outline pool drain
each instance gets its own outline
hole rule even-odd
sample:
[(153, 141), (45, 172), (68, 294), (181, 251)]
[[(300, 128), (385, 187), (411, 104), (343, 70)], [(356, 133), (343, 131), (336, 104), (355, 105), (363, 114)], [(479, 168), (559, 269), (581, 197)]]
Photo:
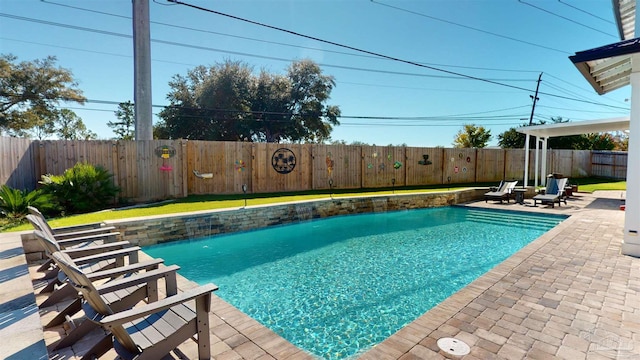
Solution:
[(470, 348), (467, 344), (460, 340), (453, 338), (442, 338), (437, 340), (437, 344), (440, 349), (446, 353), (450, 355), (458, 356), (462, 356), (466, 355), (470, 353)]

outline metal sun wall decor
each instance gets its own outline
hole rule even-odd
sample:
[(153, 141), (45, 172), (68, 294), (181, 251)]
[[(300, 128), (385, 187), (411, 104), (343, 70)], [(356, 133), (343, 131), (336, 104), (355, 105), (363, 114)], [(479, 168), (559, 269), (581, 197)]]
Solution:
[(284, 148), (279, 148), (273, 153), (272, 160), (272, 166), (277, 173), (283, 174), (287, 174), (293, 171), (295, 167), (296, 163), (296, 158), (294, 153), (290, 149)]
[(154, 151), (155, 155), (158, 157), (163, 159), (163, 163), (161, 167), (160, 168), (161, 171), (165, 171), (167, 172), (172, 171), (172, 167), (168, 164), (167, 163), (167, 159), (168, 159), (175, 156), (176, 154), (176, 150), (174, 147), (167, 145), (157, 147)]

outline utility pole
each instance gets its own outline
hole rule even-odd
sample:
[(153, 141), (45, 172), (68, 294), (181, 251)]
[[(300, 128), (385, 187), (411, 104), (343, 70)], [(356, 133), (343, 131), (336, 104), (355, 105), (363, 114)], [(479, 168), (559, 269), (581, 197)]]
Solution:
[[(530, 135), (526, 133), (525, 144), (525, 161), (524, 178), (523, 180), (525, 189), (528, 185), (529, 169), (529, 155), (530, 139)], [(540, 99), (538, 97), (539, 87), (543, 73), (541, 72), (537, 81), (536, 91), (534, 96), (529, 95), (532, 98), (533, 102), (532, 108), (529, 120), (529, 126), (533, 125), (533, 120), (536, 102)], [(537, 155), (537, 151), (538, 147), (536, 143), (536, 170), (538, 166), (537, 158), (538, 159)], [(537, 180), (538, 182), (537, 176), (534, 180), (534, 186), (537, 186)], [(534, 173), (537, 175), (537, 171)]]
[(529, 126), (531, 126), (533, 121), (534, 114), (536, 102), (540, 99), (538, 97), (539, 87), (543, 73), (541, 72), (537, 81), (537, 84), (535, 94), (534, 96), (529, 95), (532, 98), (533, 102), (532, 108), (529, 121)]
[(134, 97), (135, 131), (135, 140), (153, 140), (152, 115), (151, 63), (150, 45), (149, 0), (132, 0), (133, 6), (133, 31), (134, 53)]

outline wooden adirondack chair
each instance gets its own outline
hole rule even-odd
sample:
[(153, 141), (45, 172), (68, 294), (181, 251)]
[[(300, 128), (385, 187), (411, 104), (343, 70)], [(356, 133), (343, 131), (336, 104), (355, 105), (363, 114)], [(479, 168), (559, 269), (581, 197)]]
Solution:
[[(86, 273), (105, 270), (116, 267), (121, 267), (125, 265), (125, 258), (128, 257), (130, 265), (138, 262), (138, 252), (141, 248), (137, 246), (132, 246), (128, 241), (116, 242), (98, 245), (66, 249), (62, 249), (59, 242), (54, 240), (50, 234), (40, 230), (35, 230), (34, 234), (44, 249), (47, 256), (51, 259), (51, 254), (58, 251), (63, 251), (76, 260), (77, 264), (79, 264)], [(70, 296), (74, 296), (76, 292), (72, 288), (64, 285), (65, 275), (59, 273), (59, 267), (52, 264), (50, 272), (54, 276), (45, 276), (45, 279), (50, 278), (49, 282), (41, 289), (40, 293), (52, 292), (47, 299), (39, 307), (48, 307)], [(27, 215), (28, 219), (32, 215)]]
[[(159, 297), (158, 286), (158, 279), (165, 279), (166, 293), (169, 296), (177, 294), (177, 282), (176, 273), (180, 266), (174, 265), (158, 268), (161, 259), (148, 262), (152, 267), (141, 273), (138, 264), (85, 275), (91, 283), (98, 280), (111, 278), (115, 275), (128, 275), (124, 277), (119, 277), (99, 285), (94, 285), (101, 299), (115, 311), (119, 311), (131, 309), (137, 304), (143, 301), (149, 303), (158, 301)], [(84, 319), (58, 342), (50, 347), (53, 351), (72, 345), (93, 330), (101, 326), (88, 319)], [(106, 337), (96, 342), (82, 357), (88, 359), (100, 356), (110, 349), (112, 345), (110, 337)], [(74, 260), (64, 253), (58, 253), (63, 255), (68, 262), (74, 264)], [(77, 299), (81, 306), (81, 298)], [(155, 262), (155, 268), (151, 264)]]
[(107, 226), (101, 223), (93, 223), (74, 226), (52, 228), (42, 213), (36, 208), (32, 206), (28, 206), (28, 210), (30, 214), (40, 219), (47, 228), (54, 236), (56, 240), (92, 235), (108, 233), (114, 231), (115, 227), (111, 226)]
[(183, 342), (197, 335), (199, 359), (210, 359), (209, 313), (211, 298), (211, 292), (219, 289), (215, 285), (209, 284), (177, 294), (155, 302), (124, 311), (116, 312), (106, 303), (92, 283), (86, 276), (72, 261), (65, 253), (57, 252), (51, 255), (68, 276), (71, 283), (82, 295), (85, 301), (83, 307), (88, 318), (97, 323), (113, 334), (113, 347), (122, 359), (160, 359), (168, 354)]
[[(90, 246), (116, 242), (118, 233), (111, 231), (114, 227), (107, 227), (88, 231), (84, 227), (79, 227), (65, 228), (66, 232), (56, 231), (50, 227), (43, 215), (35, 207), (29, 207), (30, 214), (26, 216), (27, 220), (31, 223), (35, 230), (39, 230), (48, 235), (57, 241), (62, 249)], [(56, 271), (51, 272), (52, 259), (49, 259), (39, 267), (36, 271), (45, 273), (45, 278), (53, 277), (56, 275)], [(85, 229), (81, 231), (76, 231), (79, 229)]]

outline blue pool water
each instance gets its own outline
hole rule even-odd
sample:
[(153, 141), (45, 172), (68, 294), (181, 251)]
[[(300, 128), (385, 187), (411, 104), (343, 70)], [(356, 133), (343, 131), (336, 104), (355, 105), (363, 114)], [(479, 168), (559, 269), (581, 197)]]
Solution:
[(565, 217), (534, 215), (453, 207), (345, 216), (304, 222), (254, 231), (164, 244), (143, 248), (150, 256), (164, 258), (167, 263), (181, 265), (180, 274), (199, 283), (213, 282), (220, 287), (216, 294), (299, 347), (325, 359), (343, 359), (362, 352), (380, 342), (562, 221)]

